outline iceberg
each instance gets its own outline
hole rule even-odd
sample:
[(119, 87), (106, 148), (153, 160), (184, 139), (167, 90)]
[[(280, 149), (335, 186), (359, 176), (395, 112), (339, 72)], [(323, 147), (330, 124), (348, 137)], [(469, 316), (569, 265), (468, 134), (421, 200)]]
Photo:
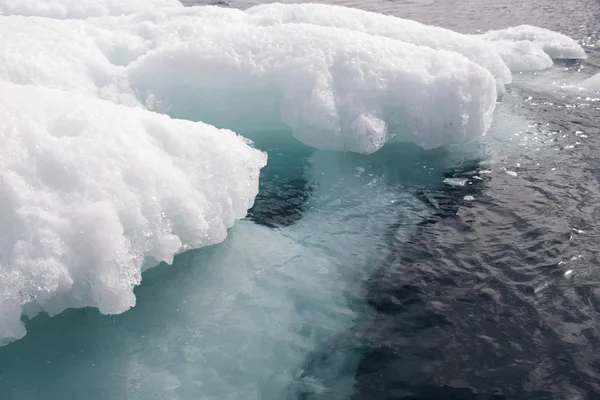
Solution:
[(484, 134), (489, 126), (497, 97), (494, 78), (489, 71), (459, 54), (350, 30), (304, 24), (283, 24), (268, 26), (235, 23), (220, 19), (186, 15), (194, 12), (169, 10), (148, 15), (87, 21), (65, 21), (35, 18), (5, 17), (6, 39), (2, 45), (11, 56), (3, 61), (6, 67), (0, 70), (0, 78), (16, 83), (48, 86), (103, 98), (126, 105), (139, 105), (180, 118), (199, 120), (247, 135), (258, 130), (289, 130), (303, 143), (321, 149), (373, 153), (389, 141), (412, 141), (427, 149), (473, 140)]
[[(466, 35), (397, 18), (340, 7), (317, 5), (264, 5), (243, 11), (213, 7), (185, 7), (173, 0), (50, 0), (0, 0), (0, 78), (3, 146), (0, 150), (0, 221), (6, 228), (0, 232), (0, 339), (4, 343), (24, 336), (21, 313), (32, 315), (41, 310), (54, 314), (69, 307), (96, 306), (102, 313), (121, 313), (135, 304), (132, 289), (141, 282), (141, 271), (182, 251), (222, 242), (233, 222), (244, 217), (257, 195), (259, 170), (266, 164), (266, 156), (238, 134), (258, 142), (270, 134), (286, 135), (318, 150), (371, 154), (382, 150), (387, 143), (411, 142), (427, 150), (476, 140), (488, 132), (499, 94), (511, 80), (511, 70), (548, 68), (554, 58), (583, 58), (586, 53), (571, 39), (550, 31), (522, 26), (480, 35)], [(398, 155), (390, 164), (400, 163), (406, 155)]]
[(258, 173), (266, 162), (265, 154), (249, 146), (246, 140), (233, 133), (200, 123), (177, 120), (143, 110), (116, 105), (107, 101), (39, 87), (0, 83), (0, 136), (3, 145), (0, 149), (0, 286), (0, 344), (21, 338), (26, 333), (20, 319), (23, 312), (33, 314), (42, 310), (54, 315), (66, 308), (93, 306), (108, 314), (121, 313), (136, 304), (132, 289), (140, 283), (143, 265), (153, 266), (161, 261), (171, 263), (175, 254), (187, 249), (206, 246), (223, 241), (235, 220), (243, 218), (252, 205), (258, 190)]
[(560, 33), (543, 28), (527, 25), (519, 25), (521, 26), (512, 27), (499, 30), (491, 30), (480, 36), (489, 41), (511, 42), (515, 43), (524, 42), (528, 42), (542, 50), (552, 59), (585, 59), (587, 56), (583, 48), (573, 39)]
[(64, 19), (83, 19), (94, 17), (112, 15), (124, 15), (142, 11), (154, 7), (183, 7), (179, 1), (175, 0), (104, 0), (100, 1), (88, 0), (2, 0), (0, 3), (0, 15), (10, 15), (37, 16)]

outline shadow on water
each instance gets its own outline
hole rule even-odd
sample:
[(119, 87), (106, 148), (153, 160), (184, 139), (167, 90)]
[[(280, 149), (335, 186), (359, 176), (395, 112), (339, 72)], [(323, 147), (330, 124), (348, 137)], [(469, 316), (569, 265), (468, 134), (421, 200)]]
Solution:
[(252, 207), (248, 212), (247, 218), (258, 224), (273, 228), (291, 226), (300, 219), (304, 211), (304, 205), (310, 196), (312, 189), (309, 183), (303, 176), (313, 149), (294, 139), (289, 132), (261, 132), (247, 135), (252, 139), (256, 147), (266, 152), (268, 156), (268, 162), (261, 172), (259, 186), (259, 192)]

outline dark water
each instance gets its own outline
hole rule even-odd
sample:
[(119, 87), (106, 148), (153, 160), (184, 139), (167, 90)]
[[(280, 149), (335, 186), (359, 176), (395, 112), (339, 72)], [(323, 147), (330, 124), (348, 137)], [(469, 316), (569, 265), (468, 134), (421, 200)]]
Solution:
[[(434, 211), (432, 217), (422, 221), (414, 235), (408, 241), (391, 233), (389, 239), (393, 252), (368, 283), (368, 301), (378, 315), (361, 336), (364, 354), (357, 366), (354, 399), (600, 399), (600, 279), (597, 220), (600, 215), (600, 140), (600, 103), (594, 99), (578, 97), (546, 85), (532, 85), (518, 76), (509, 90), (523, 99), (527, 113), (552, 133), (548, 138), (549, 150), (543, 154), (519, 154), (515, 177), (498, 170), (466, 187), (424, 191), (416, 194)], [(581, 0), (569, 2), (449, 1), (418, 2), (343, 2), (350, 6), (397, 15), (466, 32), (491, 29), (526, 23), (541, 26), (568, 34), (585, 44), (590, 57), (582, 63), (560, 63), (548, 75), (559, 72), (562, 77), (590, 75), (600, 67), (600, 54), (594, 47), (600, 31), (600, 1)], [(468, 168), (448, 175), (470, 177)], [(348, 351), (354, 346), (344, 341), (337, 350)], [(463, 200), (471, 194), (476, 201)]]
[[(373, 278), (369, 288), (369, 302), (377, 311), (377, 318), (365, 334), (372, 351), (359, 362), (355, 399), (600, 399), (600, 286), (598, 264), (598, 203), (600, 192), (598, 103), (520, 84), (518, 79), (510, 90), (528, 100), (527, 107), (536, 120), (555, 133), (550, 153), (543, 157), (521, 153), (517, 179), (498, 170), (474, 188), (476, 201), (463, 204), (464, 189), (427, 193), (440, 207), (436, 217), (424, 222), (410, 241), (396, 242), (394, 253)], [(505, 5), (477, 2), (447, 2), (457, 7), (454, 12), (442, 5), (423, 6), (413, 17), (466, 31), (522, 22), (535, 23), (593, 43), (598, 34), (600, 2), (577, 1), (564, 4)], [(595, 49), (587, 47), (591, 58), (582, 64), (573, 63), (556, 66), (567, 74), (584, 69), (595, 71), (599, 58)]]

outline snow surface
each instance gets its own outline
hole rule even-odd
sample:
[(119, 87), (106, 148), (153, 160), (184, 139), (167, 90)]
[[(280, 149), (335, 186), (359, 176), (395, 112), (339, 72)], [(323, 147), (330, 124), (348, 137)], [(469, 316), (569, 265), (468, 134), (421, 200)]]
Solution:
[(495, 30), (489, 31), (481, 36), (485, 39), (491, 41), (529, 42), (534, 46), (544, 51), (547, 55), (553, 59), (584, 59), (587, 57), (585, 52), (581, 46), (573, 39), (565, 35), (546, 29), (538, 27), (526, 25), (519, 25), (521, 26), (512, 27), (500, 30)]
[[(54, 314), (68, 307), (94, 306), (104, 313), (120, 313), (135, 304), (132, 288), (140, 283), (142, 268), (171, 259), (176, 252), (221, 242), (236, 219), (244, 217), (257, 192), (258, 173), (266, 157), (238, 135), (203, 124), (208, 123), (256, 139), (268, 131), (294, 136), (301, 142), (318, 149), (373, 154), (390, 141), (408, 141), (428, 149), (475, 140), (485, 134), (491, 124), (498, 94), (511, 80), (511, 71), (549, 68), (553, 58), (581, 58), (586, 55), (577, 43), (559, 34), (533, 27), (520, 27), (478, 35), (466, 35), (397, 18), (340, 7), (317, 5), (264, 5), (244, 11), (211, 7), (183, 7), (174, 0), (0, 0), (0, 137), (4, 138), (0, 153), (0, 241), (0, 343), (24, 336), (20, 313), (34, 314), (42, 309)], [(403, 160), (389, 159), (391, 166)]]
[(258, 173), (267, 160), (263, 153), (248, 146), (245, 140), (233, 133), (200, 123), (170, 119), (169, 117), (55, 90), (0, 82), (0, 136), (3, 144), (0, 148), (0, 291), (0, 340), (4, 342), (22, 337), (25, 333), (20, 318), (25, 307), (34, 312), (42, 309), (53, 314), (70, 307), (96, 306), (101, 312), (111, 314), (124, 312), (135, 304), (133, 288), (140, 283), (143, 263), (172, 262), (174, 254), (188, 248), (197, 248), (221, 242), (236, 219), (244, 218), (258, 191)]
[(138, 12), (155, 7), (182, 7), (181, 3), (177, 0), (103, 0), (99, 1), (91, 0), (2, 0), (0, 3), (0, 15), (10, 15), (39, 16), (64, 19), (83, 19), (92, 17), (112, 15), (123, 15)]

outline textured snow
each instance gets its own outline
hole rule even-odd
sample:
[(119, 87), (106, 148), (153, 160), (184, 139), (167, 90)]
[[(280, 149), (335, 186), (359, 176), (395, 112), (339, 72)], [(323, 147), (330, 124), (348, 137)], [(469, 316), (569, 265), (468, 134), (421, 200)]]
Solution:
[(34, 18), (8, 17), (0, 30), (5, 32), (3, 67), (0, 71), (0, 78), (17, 83), (49, 86), (103, 98), (127, 105), (141, 104), (150, 109), (187, 119), (199, 120), (247, 134), (257, 130), (291, 129), (293, 135), (303, 143), (322, 149), (371, 153), (379, 149), (388, 141), (411, 141), (425, 148), (433, 148), (473, 140), (484, 134), (490, 125), (496, 99), (495, 80), (488, 70), (456, 53), (350, 30), (305, 24), (284, 24), (265, 26), (240, 23), (236, 18), (243, 12), (210, 7), (154, 10), (143, 15), (87, 21), (64, 21)]
[(512, 78), (510, 72), (497, 53), (485, 41), (473, 36), (461, 34), (454, 31), (434, 26), (430, 26), (411, 20), (354, 9), (328, 5), (316, 4), (269, 4), (253, 7), (246, 11), (255, 23), (262, 25), (273, 25), (285, 23), (306, 23), (329, 27), (334, 27), (363, 32), (372, 35), (389, 38), (435, 49), (452, 51), (461, 54), (487, 69), (494, 75), (500, 85), (509, 84)]
[(151, 266), (161, 261), (171, 263), (174, 255), (182, 250), (210, 245), (225, 240), (227, 230), (237, 219), (244, 218), (256, 195), (259, 169), (266, 163), (265, 155), (247, 145), (245, 140), (230, 131), (220, 131), (206, 124), (177, 120), (142, 110), (115, 105), (109, 102), (53, 90), (0, 82), (0, 136), (3, 145), (0, 149), (0, 291), (0, 343), (23, 337), (25, 332), (19, 318), (25, 307), (34, 312), (44, 309), (53, 315), (68, 307), (96, 306), (103, 313), (120, 313), (135, 305), (133, 287), (139, 284), (144, 260)]
[(181, 3), (176, 0), (103, 0), (99, 1), (95, 0), (0, 0), (0, 15), (8, 15), (41, 16), (45, 17), (67, 19), (71, 18), (80, 19), (100, 16), (129, 14), (142, 11), (154, 7), (182, 7)]
[(542, 28), (526, 25), (522, 25), (499, 30), (489, 31), (480, 36), (484, 39), (491, 41), (494, 47), (501, 55), (503, 59), (513, 71), (522, 71), (541, 70), (550, 67), (555, 59), (585, 59), (587, 56), (583, 48), (573, 39), (565, 35)]
[[(289, 126), (295, 137), (305, 144), (321, 149), (371, 153), (381, 148), (388, 140), (411, 141), (425, 148), (433, 148), (473, 140), (483, 135), (489, 126), (497, 97), (494, 78), (487, 70), (456, 53), (440, 51), (399, 41), (376, 37), (359, 32), (297, 24), (260, 27), (232, 24), (223, 29), (189, 20), (189, 27), (179, 20), (176, 27), (194, 34), (184, 45), (163, 46), (131, 65), (127, 72), (128, 80), (142, 99), (150, 98), (162, 105), (158, 110), (189, 119), (198, 119), (244, 133), (259, 129), (268, 130)], [(173, 30), (163, 26), (158, 30), (168, 36)]]

